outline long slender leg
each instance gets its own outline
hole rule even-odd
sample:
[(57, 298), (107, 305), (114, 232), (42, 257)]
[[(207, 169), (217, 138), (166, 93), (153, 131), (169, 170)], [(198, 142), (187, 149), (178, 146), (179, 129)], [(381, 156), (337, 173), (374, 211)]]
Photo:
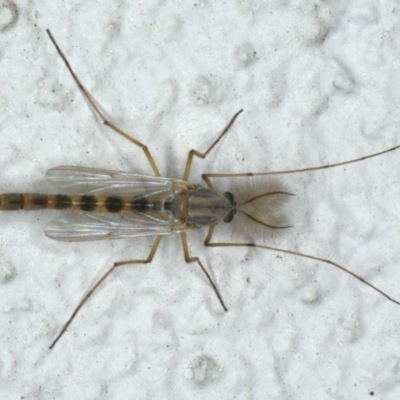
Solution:
[[(216, 286), (211, 277), (200, 261), (198, 257), (190, 257), (187, 242), (186, 233), (182, 231), (181, 236), (184, 255), (184, 258), (187, 263), (197, 262), (197, 263), (200, 267), (210, 283), (214, 291), (224, 310), (224, 311), (228, 311), (227, 307), (226, 307), (220, 294)], [(210, 230), (213, 228), (211, 226)]]
[(79, 311), (85, 303), (94, 292), (110, 275), (115, 269), (121, 266), (131, 264), (146, 264), (151, 262), (156, 252), (162, 237), (161, 235), (157, 236), (149, 253), (147, 258), (144, 260), (131, 260), (116, 262), (113, 265), (96, 283), (90, 290), (83, 298), (76, 307), (72, 314), (68, 320), (64, 325), (60, 332), (50, 346), (49, 349), (52, 349), (67, 329)]
[(89, 93), (84, 87), (70, 65), (67, 59), (59, 47), (48, 28), (46, 31), (60, 56), (64, 62), (71, 75), (79, 88), (88, 102), (95, 112), (100, 118), (104, 124), (134, 144), (138, 146), (142, 149), (154, 172), (156, 176), (160, 176), (159, 171), (149, 150), (145, 145), (131, 136), (121, 130), (112, 123), (108, 121), (95, 103), (92, 97)]
[(269, 250), (273, 251), (297, 256), (325, 263), (333, 266), (350, 275), (368, 286), (383, 296), (390, 301), (400, 306), (400, 302), (394, 299), (388, 295), (382, 290), (367, 281), (360, 276), (346, 268), (332, 261), (315, 256), (303, 253), (301, 253), (289, 250), (251, 243), (232, 243), (226, 242), (210, 243), (212, 232), (207, 237), (204, 244), (209, 247), (255, 247)]
[(331, 168), (345, 165), (358, 162), (385, 154), (396, 150), (400, 148), (400, 144), (391, 148), (362, 157), (354, 159), (336, 163), (313, 167), (310, 167), (298, 169), (281, 171), (276, 171), (256, 173), (249, 172), (245, 173), (213, 173), (203, 174), (202, 177), (209, 187), (213, 187), (211, 183), (210, 178), (225, 178), (246, 177), (259, 176), (278, 175), (304, 172), (313, 171)]
[(234, 115), (223, 130), (221, 134), (219, 136), (206, 151), (207, 152), (202, 153), (193, 149), (189, 151), (187, 160), (184, 172), (183, 179), (185, 181), (187, 181), (189, 177), (193, 156), (196, 156), (200, 158), (204, 159), (207, 155), (222, 138), (228, 131), (232, 125), (239, 114), (243, 112), (242, 108)]

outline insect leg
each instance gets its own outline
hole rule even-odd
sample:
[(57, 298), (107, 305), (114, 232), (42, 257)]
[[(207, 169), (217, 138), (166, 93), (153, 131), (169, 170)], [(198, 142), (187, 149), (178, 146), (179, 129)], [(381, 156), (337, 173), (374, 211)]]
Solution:
[(161, 235), (157, 236), (149, 253), (147, 258), (144, 260), (129, 260), (125, 261), (115, 262), (111, 268), (103, 275), (83, 298), (76, 307), (72, 314), (68, 320), (64, 325), (60, 332), (50, 346), (49, 349), (52, 349), (67, 329), (77, 314), (84, 304), (94, 292), (105, 280), (116, 268), (124, 265), (133, 264), (146, 264), (151, 262), (156, 252), (162, 237)]
[[(210, 283), (214, 291), (224, 310), (224, 311), (228, 311), (227, 307), (226, 307), (222, 298), (216, 286), (211, 277), (207, 271), (202, 264), (198, 257), (190, 257), (187, 242), (186, 234), (185, 232), (181, 232), (181, 236), (184, 255), (184, 258), (187, 263), (197, 262), (200, 267)], [(210, 231), (214, 228), (212, 227), (214, 226), (210, 227)], [(208, 238), (209, 234), (207, 237)]]
[(303, 168), (299, 169), (279, 171), (275, 171), (255, 173), (251, 172), (243, 173), (210, 173), (202, 175), (202, 179), (206, 181), (208, 186), (212, 187), (210, 180), (210, 178), (225, 178), (246, 177), (259, 176), (278, 175), (296, 173), (306, 172), (326, 169), (341, 166), (350, 164), (362, 161), (382, 155), (396, 150), (400, 148), (400, 145), (398, 145), (378, 152), (354, 159), (320, 166)]
[(98, 116), (99, 116), (103, 123), (114, 131), (121, 135), (128, 140), (142, 149), (156, 176), (160, 176), (159, 171), (149, 150), (145, 145), (131, 136), (124, 132), (112, 123), (107, 120), (104, 115), (94, 101), (92, 97), (82, 84), (70, 65), (67, 59), (59, 47), (48, 28), (46, 31), (60, 56), (64, 62), (72, 77), (81, 91), (85, 98)]
[(315, 256), (303, 253), (301, 253), (289, 250), (251, 243), (230, 243), (228, 242), (210, 243), (211, 237), (212, 236), (208, 235), (205, 241), (205, 246), (212, 247), (255, 247), (259, 248), (292, 255), (301, 257), (325, 263), (333, 266), (339, 269), (355, 278), (368, 286), (383, 296), (390, 301), (400, 306), (400, 302), (394, 299), (388, 295), (383, 291), (377, 287), (370, 283), (360, 276), (346, 268), (332, 261)]
[(183, 177), (182, 180), (187, 181), (189, 177), (193, 156), (196, 156), (200, 158), (204, 159), (207, 155), (222, 138), (228, 131), (238, 116), (243, 110), (241, 109), (234, 115), (223, 130), (221, 134), (219, 136), (206, 151), (207, 152), (202, 153), (198, 151), (193, 149), (189, 151)]

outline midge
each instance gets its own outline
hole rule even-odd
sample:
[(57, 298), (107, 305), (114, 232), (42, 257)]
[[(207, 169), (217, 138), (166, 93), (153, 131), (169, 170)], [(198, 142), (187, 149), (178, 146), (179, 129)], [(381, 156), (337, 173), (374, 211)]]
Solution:
[(211, 242), (215, 226), (222, 221), (228, 223), (232, 221), (237, 213), (251, 223), (267, 232), (290, 228), (281, 215), (281, 205), (294, 194), (285, 191), (283, 186), (266, 182), (265, 187), (246, 192), (247, 198), (238, 201), (231, 192), (221, 193), (214, 189), (211, 178), (231, 178), (261, 176), (306, 172), (335, 167), (357, 162), (399, 149), (400, 145), (371, 155), (347, 161), (321, 166), (276, 172), (224, 174), (211, 173), (201, 175), (207, 187), (187, 183), (194, 155), (204, 159), (228, 131), (242, 110), (238, 111), (231, 119), (220, 135), (204, 153), (194, 150), (189, 151), (182, 180), (175, 180), (161, 177), (155, 162), (148, 148), (138, 140), (128, 135), (106, 119), (80, 81), (48, 29), (48, 35), (85, 98), (104, 124), (142, 149), (153, 171), (155, 176), (147, 176), (124, 172), (69, 166), (56, 167), (48, 171), (46, 177), (58, 190), (72, 194), (23, 194), (9, 193), (0, 195), (0, 210), (4, 211), (48, 209), (73, 211), (50, 223), (45, 230), (46, 235), (53, 239), (64, 241), (79, 241), (124, 238), (143, 236), (155, 236), (155, 240), (146, 259), (137, 259), (117, 262), (102, 276), (77, 305), (72, 314), (49, 347), (53, 348), (89, 297), (116, 268), (128, 264), (143, 264), (152, 262), (163, 234), (180, 233), (184, 258), (187, 263), (197, 263), (207, 278), (223, 309), (228, 311), (216, 285), (198, 257), (190, 257), (185, 230), (207, 226), (208, 232), (203, 245), (210, 247), (255, 247), (298, 256), (332, 265), (359, 280), (395, 304), (400, 305), (400, 302), (390, 297), (384, 292), (358, 275), (336, 263), (319, 257), (284, 249), (252, 243)]

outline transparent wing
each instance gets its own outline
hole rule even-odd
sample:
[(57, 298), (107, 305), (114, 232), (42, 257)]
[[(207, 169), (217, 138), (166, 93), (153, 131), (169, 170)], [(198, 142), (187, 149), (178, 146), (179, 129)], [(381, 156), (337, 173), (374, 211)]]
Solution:
[[(63, 217), (50, 222), (45, 229), (46, 235), (52, 239), (64, 241), (80, 241), (123, 238), (154, 235), (167, 234), (181, 231), (176, 228), (172, 229), (173, 221), (173, 214), (167, 211), (147, 213), (132, 209), (132, 213), (82, 213), (70, 212)], [(119, 195), (135, 198), (149, 197), (155, 195), (159, 198), (172, 199), (175, 195), (176, 191), (188, 189), (191, 185), (182, 181), (165, 178), (141, 175), (131, 173), (91, 168), (68, 166), (59, 166), (48, 171), (46, 175), (47, 180), (60, 190), (76, 194), (89, 194), (97, 196)]]
[(170, 213), (169, 218), (157, 218), (144, 214), (138, 213), (128, 214), (106, 214), (94, 213), (90, 214), (82, 213), (70, 213), (63, 217), (52, 221), (45, 227), (45, 233), (49, 238), (61, 241), (83, 241), (126, 238), (174, 233), (180, 232), (172, 229), (172, 216)]
[(61, 166), (50, 169), (46, 174), (47, 180), (54, 186), (63, 191), (76, 194), (109, 195), (121, 195), (128, 194), (134, 197), (154, 194), (171, 190), (172, 187), (180, 184), (185, 186), (185, 182), (159, 177), (134, 174), (129, 172), (124, 172), (91, 168), (68, 166)]

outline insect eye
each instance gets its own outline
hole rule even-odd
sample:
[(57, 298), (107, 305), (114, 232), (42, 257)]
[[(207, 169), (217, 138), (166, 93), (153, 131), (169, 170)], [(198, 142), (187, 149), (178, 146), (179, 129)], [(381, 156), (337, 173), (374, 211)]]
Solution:
[(236, 213), (236, 209), (234, 209), (222, 220), (226, 223), (228, 223), (232, 221), (234, 217), (234, 216)]
[(230, 192), (225, 192), (224, 195), (230, 202), (232, 205), (236, 205), (235, 201), (234, 200), (234, 195)]

